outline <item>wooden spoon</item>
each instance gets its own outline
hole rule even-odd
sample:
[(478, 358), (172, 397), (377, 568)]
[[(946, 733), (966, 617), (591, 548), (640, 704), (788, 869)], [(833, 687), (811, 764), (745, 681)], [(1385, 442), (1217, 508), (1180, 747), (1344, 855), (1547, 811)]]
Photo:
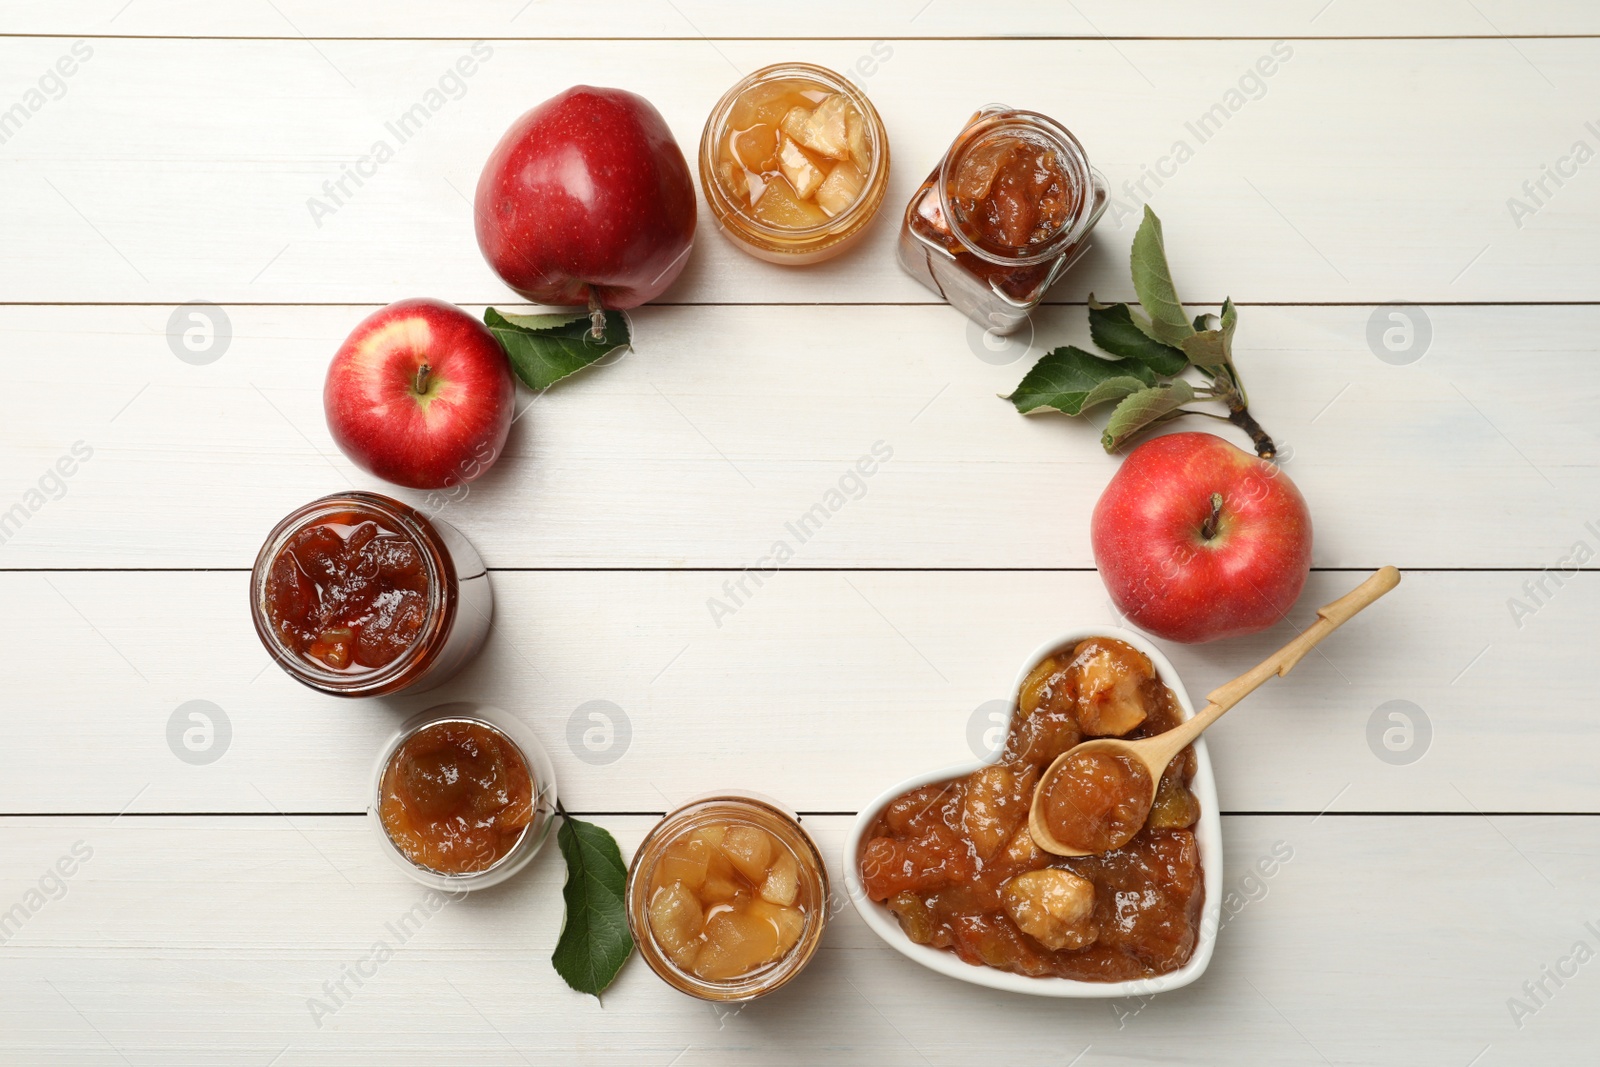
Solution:
[(1076, 755), (1099, 753), (1121, 756), (1145, 768), (1150, 784), (1143, 817), (1139, 818), (1134, 834), (1146, 821), (1162, 776), (1172, 759), (1228, 710), (1274, 675), (1284, 676), (1322, 639), (1397, 585), (1401, 576), (1396, 567), (1386, 565), (1349, 593), (1317, 610), (1318, 619), (1298, 636), (1254, 668), (1208, 694), (1208, 706), (1198, 714), (1164, 733), (1142, 739), (1100, 738), (1082, 742), (1056, 758), (1040, 778), (1033, 797), (1028, 824), (1031, 835), (1041, 849), (1062, 856), (1084, 856), (1092, 853), (1057, 841), (1044, 814), (1052, 786), (1067, 760)]

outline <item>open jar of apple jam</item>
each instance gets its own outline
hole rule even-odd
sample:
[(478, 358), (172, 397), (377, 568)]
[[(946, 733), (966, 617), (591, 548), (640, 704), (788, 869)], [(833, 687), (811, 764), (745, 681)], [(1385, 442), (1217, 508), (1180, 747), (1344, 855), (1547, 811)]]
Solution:
[(832, 258), (857, 241), (881, 206), (887, 186), (890, 163), (888, 138), (880, 117), (866, 96), (843, 76), (820, 66), (794, 63), (765, 67), (735, 84), (712, 109), (701, 139), (699, 167), (703, 191), (722, 232), (747, 253), (778, 264), (801, 265)]
[(909, 202), (897, 250), (902, 266), (914, 277), (992, 334), (1005, 335), (1019, 328), (1050, 287), (1087, 248), (1087, 235), (1104, 211), (1109, 198), (1104, 178), (1089, 164), (1082, 146), (1069, 131), (1044, 115), (991, 104), (975, 114)]
[(472, 890), (499, 883), (525, 867), (546, 840), (556, 807), (555, 771), (543, 746), (522, 722), (501, 709), (466, 701), (431, 708), (407, 721), (385, 746), (375, 767), (368, 815), (383, 849), (411, 878), (440, 890)]
[(294, 511), (275, 526), (258, 554), (251, 577), (251, 615), (262, 643), (284, 671), (307, 686), (332, 695), (367, 696), (428, 689), (450, 677), (475, 655), (488, 635), (493, 599), (483, 560), (456, 528), (388, 497), (356, 491), (318, 499)]
[(666, 815), (637, 849), (628, 874), (627, 905), (630, 929), (645, 961), (664, 981), (685, 993), (709, 1001), (747, 1001), (774, 991), (800, 972), (815, 952), (828, 918), (829, 880), (818, 848), (793, 814), (755, 794), (731, 793), (700, 799)]

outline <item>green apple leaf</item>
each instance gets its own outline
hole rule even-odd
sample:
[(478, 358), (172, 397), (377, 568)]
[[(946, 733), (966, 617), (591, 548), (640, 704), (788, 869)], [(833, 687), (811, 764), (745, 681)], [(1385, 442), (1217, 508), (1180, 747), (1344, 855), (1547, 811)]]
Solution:
[(626, 868), (614, 837), (602, 828), (567, 815), (562, 811), (557, 841), (567, 866), (567, 879), (564, 887), (565, 919), (552, 959), (553, 966), (572, 989), (598, 996), (615, 978), (635, 947), (628, 927), (625, 898)]
[(1188, 361), (1183, 351), (1149, 336), (1148, 322), (1142, 327), (1127, 304), (1098, 304), (1091, 293), (1089, 300), (1089, 319), (1092, 339), (1098, 347), (1116, 356), (1137, 361), (1158, 375), (1171, 376), (1182, 372)]
[(1185, 338), (1182, 343), (1183, 351), (1194, 364), (1213, 374), (1232, 369), (1231, 344), (1237, 321), (1236, 310), (1229, 299), (1224, 302), (1220, 328), (1201, 330)]
[(1148, 368), (1133, 360), (1110, 360), (1072, 346), (1063, 346), (1048, 353), (1035, 364), (1013, 393), (1005, 397), (1024, 415), (1047, 407), (1072, 416), (1098, 404), (1125, 396), (1154, 384), (1155, 378)]
[(1125, 397), (1113, 412), (1102, 435), (1102, 444), (1107, 453), (1116, 453), (1124, 443), (1143, 430), (1183, 415), (1182, 405), (1196, 398), (1192, 387), (1186, 380), (1176, 379), (1169, 382), (1133, 393)]
[(500, 342), (518, 378), (531, 389), (541, 390), (629, 345), (631, 339), (628, 321), (620, 311), (605, 311), (605, 338), (597, 340), (592, 336), (589, 312), (524, 315), (505, 313), (491, 307), (485, 311), (484, 322)]
[(1161, 222), (1149, 206), (1145, 205), (1143, 219), (1133, 239), (1131, 254), (1132, 281), (1140, 303), (1149, 318), (1148, 333), (1155, 340), (1174, 347), (1181, 347), (1184, 339), (1196, 331), (1178, 299), (1165, 252)]

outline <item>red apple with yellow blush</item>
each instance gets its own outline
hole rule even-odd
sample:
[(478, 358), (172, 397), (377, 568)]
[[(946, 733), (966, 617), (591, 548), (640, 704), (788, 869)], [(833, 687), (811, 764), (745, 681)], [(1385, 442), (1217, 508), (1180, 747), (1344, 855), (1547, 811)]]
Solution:
[(334, 355), (325, 381), (324, 402), (329, 431), (338, 447), (362, 469), (387, 481), (414, 489), (436, 489), (469, 482), (483, 474), (501, 453), (513, 417), (515, 386), (507, 356), (484, 324), (453, 305), (433, 299), (407, 299), (388, 305), (360, 323)]
[(1115, 605), (1132, 623), (1161, 638), (1193, 643), (1253, 633), (1278, 623), (1299, 597), (1309, 573), (1313, 530), (1306, 502), (1282, 469), (1209, 433), (1167, 434), (1146, 442), (1128, 455), (1095, 506), (1090, 528), (1095, 561)]

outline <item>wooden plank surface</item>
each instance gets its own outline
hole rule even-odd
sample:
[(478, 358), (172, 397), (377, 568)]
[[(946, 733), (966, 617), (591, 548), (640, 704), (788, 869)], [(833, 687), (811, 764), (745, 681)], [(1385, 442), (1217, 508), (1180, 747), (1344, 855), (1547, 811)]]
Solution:
[[(716, 625), (706, 601), (725, 597), (726, 572), (495, 572), (496, 622), (489, 647), (466, 671), (435, 693), (355, 702), (314, 695), (282, 675), (260, 648), (248, 621), (245, 573), (7, 573), (0, 582), (9, 611), (0, 627), (14, 672), (12, 739), (0, 759), (0, 812), (362, 811), (378, 748), (408, 713), (457, 698), (502, 705), (527, 721), (551, 752), (567, 802), (591, 810), (658, 812), (711, 789), (757, 785), (802, 811), (851, 811), (910, 774), (970, 759), (1023, 660), (1039, 644), (1071, 626), (1117, 622), (1095, 573), (782, 572)], [(1506, 606), (1523, 576), (1510, 573), (1412, 572), (1397, 592), (1351, 624), (1286, 679), (1274, 682), (1215, 728), (1214, 761), (1223, 811), (1600, 811), (1589, 748), (1596, 708), (1591, 684), (1572, 668), (1571, 634), (1594, 633), (1600, 614), (1593, 573), (1582, 573), (1518, 628)], [(1361, 575), (1317, 572), (1289, 623), (1249, 639), (1168, 651), (1194, 699), (1264, 658)], [(218, 706), (232, 729), (215, 763), (190, 767), (168, 745), (169, 720), (194, 699)], [(611, 703), (617, 740), (590, 760), (581, 740), (592, 700)], [(1387, 763), (1379, 741), (1396, 708), (1414, 723), (1403, 763)], [(71, 682), (22, 665), (54, 662), (64, 646), (71, 651)], [(60, 744), (63, 730), (89, 744)]]
[[(1096, 441), (1104, 417), (1020, 416), (1002, 399), (1043, 351), (1062, 343), (1089, 344), (1083, 308), (1050, 308), (1012, 348), (995, 353), (948, 307), (715, 308), (644, 308), (636, 315), (638, 350), (615, 365), (566, 381), (538, 400), (525, 391), (505, 460), (445, 511), (495, 567), (751, 567), (779, 540), (793, 542), (795, 567), (1092, 567), (1087, 514), (1117, 466)], [(1246, 307), (1240, 311), (1238, 357), (1257, 415), (1285, 448), (1285, 469), (1309, 500), (1316, 527), (1315, 564), (1328, 567), (1552, 567), (1600, 522), (1600, 434), (1584, 379), (1592, 367), (1600, 314), (1595, 307), (1423, 307), (1432, 339), (1418, 362), (1395, 366), (1376, 357), (1367, 337), (1374, 307)], [(355, 486), (390, 492), (432, 508), (428, 495), (386, 488), (348, 463), (327, 437), (320, 392), (327, 359), (370, 307), (226, 308), (234, 340), (217, 362), (197, 367), (175, 358), (167, 333), (172, 307), (0, 307), (0, 337), (20, 357), (11, 386), (30, 397), (0, 427), (0, 466), (13, 504), (80, 440), (94, 455), (5, 534), (0, 567), (246, 567), (277, 519), (311, 498)], [(850, 499), (802, 544), (787, 529), (844, 478)], [(868, 479), (852, 473), (878, 442), (893, 453)]]
[[(1172, 266), (1188, 300), (1321, 302), (1595, 300), (1590, 233), (1600, 206), (1600, 184), (1572, 159), (1578, 139), (1595, 151), (1600, 75), (1588, 39), (1300, 41), (1280, 46), (1261, 41), (902, 41), (866, 85), (890, 132), (895, 165), (884, 215), (859, 252), (802, 272), (753, 262), (703, 224), (694, 258), (665, 300), (684, 303), (932, 302), (933, 297), (897, 268), (891, 253), (899, 211), (975, 106), (995, 99), (1056, 115), (1076, 132), (1116, 193), (1095, 249), (1051, 295), (1057, 301), (1128, 292), (1123, 251), (1146, 201), (1169, 218)], [(628, 87), (651, 99), (692, 155), (707, 111), (743, 71), (794, 57), (849, 67), (872, 42), (589, 42), (580, 49), (526, 41), (495, 42), (479, 63), (468, 42), (100, 39), (55, 100), (46, 99), (0, 148), (9, 194), (0, 211), (8, 237), (0, 251), (8, 301), (386, 302), (400, 294), (427, 293), (460, 302), (491, 302), (507, 295), (474, 247), (470, 200), (483, 159), (516, 115), (568, 85), (626, 70)], [(23, 97), (72, 47), (64, 39), (0, 38), (0, 69), (10, 73), (0, 100)], [(426, 122), (401, 135), (388, 126), (433, 92)], [(1507, 202), (1539, 179), (1546, 194), (1515, 219)], [(1546, 164), (1576, 175), (1557, 188), (1541, 175)], [(477, 64), (471, 79), (453, 72), (462, 56)], [(358, 185), (343, 176), (348, 165), (371, 175)]]
[(273, 4), (217, 6), (186, 0), (19, 0), (7, 6), (3, 31), (15, 34), (90, 34), (151, 36), (382, 37), (702, 38), (905, 37), (1072, 36), (1076, 37), (1435, 36), (1571, 35), (1600, 33), (1600, 17), (1581, 0), (1521, 4), (1506, 0), (1416, 0), (1402, 5), (1372, 0), (1245, 1), (1202, 8), (1177, 0), (1150, 0), (1133, 7), (1110, 0), (1079, 0), (1069, 5), (1036, 0), (984, 6), (945, 0), (891, 0), (867, 5), (825, 0), (798, 9), (721, 0), (629, 0), (607, 4), (601, 16), (594, 7), (537, 0), (465, 0), (443, 7), (420, 0), (319, 4), (309, 0), (274, 0)]
[[(634, 959), (601, 1004), (565, 989), (547, 962), (559, 925), (560, 862), (550, 849), (520, 879), (437, 910), (402, 943), (386, 929), (426, 896), (376, 853), (366, 823), (357, 818), (7, 819), (0, 835), (0, 901), (20, 900), (78, 842), (92, 854), (1, 948), (7, 961), (0, 1029), (11, 1055), (38, 1064), (499, 1064), (873, 1064), (951, 1067), (1003, 1053), (1007, 1063), (1225, 1062), (1320, 1065), (1385, 1062), (1496, 1065), (1550, 1062), (1589, 1039), (1600, 990), (1583, 964), (1558, 988), (1541, 971), (1570, 959), (1576, 942), (1600, 943), (1590, 888), (1600, 873), (1600, 820), (1568, 817), (1327, 817), (1225, 818), (1227, 919), (1208, 973), (1193, 986), (1149, 1000), (1059, 1002), (985, 991), (923, 970), (879, 942), (843, 900), (814, 963), (784, 994), (734, 1012), (676, 995)], [(805, 820), (834, 865), (849, 820), (822, 816)], [(330, 999), (322, 985), (359, 966), (370, 975), (348, 998)], [(625, 850), (632, 850), (650, 820), (611, 818)], [(1262, 878), (1256, 865), (1276, 851), (1291, 857)], [(1532, 1002), (1522, 984), (1544, 980), (1549, 995)], [(377, 941), (389, 942), (393, 957), (372, 965)], [(1534, 1008), (1513, 1019), (1511, 997)], [(336, 1010), (314, 1016), (313, 997)]]

